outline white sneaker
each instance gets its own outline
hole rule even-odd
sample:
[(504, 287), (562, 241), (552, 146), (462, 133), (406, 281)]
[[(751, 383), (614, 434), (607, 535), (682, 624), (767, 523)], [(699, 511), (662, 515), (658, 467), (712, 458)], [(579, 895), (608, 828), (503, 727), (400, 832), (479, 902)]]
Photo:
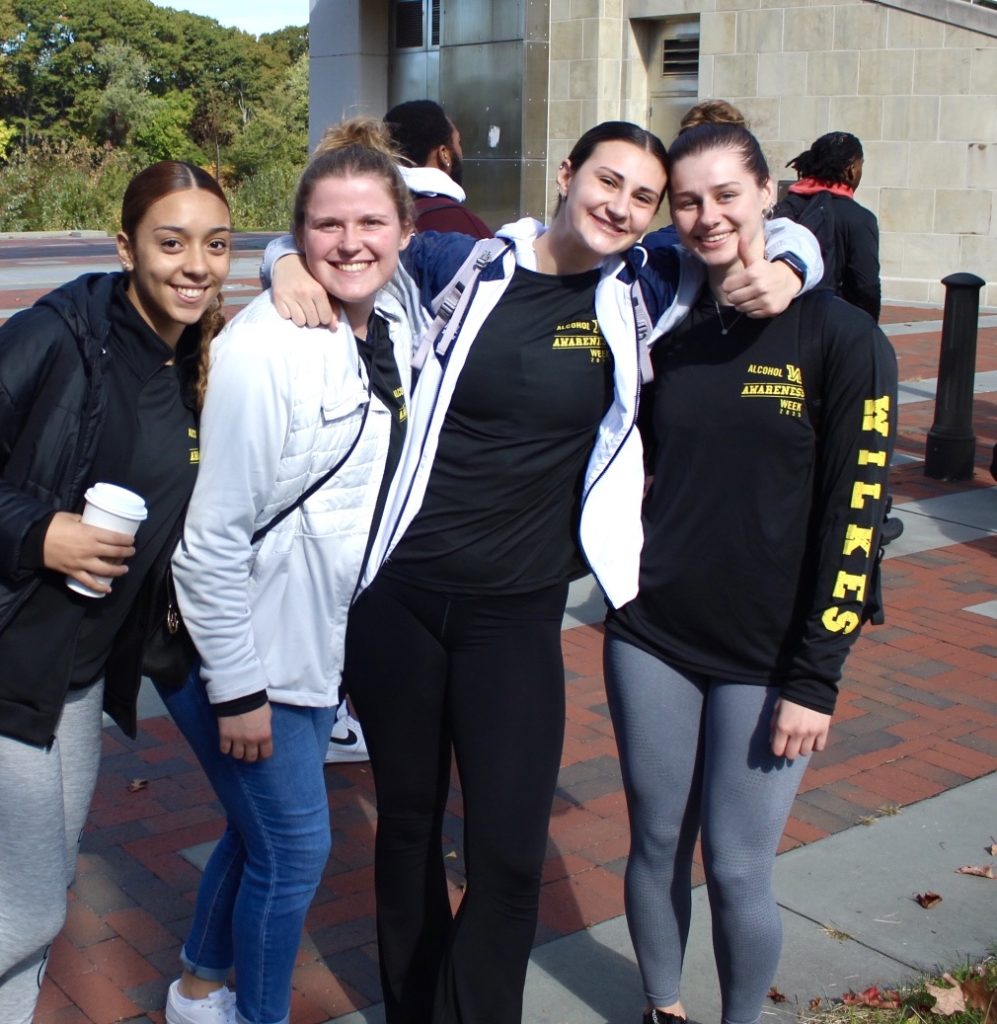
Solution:
[(183, 996), (179, 991), (179, 978), (169, 986), (165, 1015), (166, 1024), (236, 1024), (235, 1006), (236, 1000), (235, 992), (223, 986), (202, 999), (194, 999)]
[(349, 712), (345, 699), (339, 706), (336, 719), (333, 726), (327, 751), (324, 760), (326, 764), (360, 762), (369, 761), (369, 756), (360, 724)]

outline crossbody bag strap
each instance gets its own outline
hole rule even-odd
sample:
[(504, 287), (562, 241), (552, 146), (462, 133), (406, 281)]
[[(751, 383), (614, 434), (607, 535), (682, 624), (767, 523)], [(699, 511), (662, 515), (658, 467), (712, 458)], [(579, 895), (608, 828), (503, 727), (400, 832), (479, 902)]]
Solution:
[(368, 382), (367, 402), (364, 409), (359, 429), (346, 453), (333, 467), (301, 493), (295, 501), (278, 513), (265, 525), (256, 530), (251, 538), (251, 545), (255, 545), (260, 540), (274, 527), (282, 521), (317, 491), (333, 478), (351, 456), (356, 447), (363, 432), (371, 402), (371, 388)]

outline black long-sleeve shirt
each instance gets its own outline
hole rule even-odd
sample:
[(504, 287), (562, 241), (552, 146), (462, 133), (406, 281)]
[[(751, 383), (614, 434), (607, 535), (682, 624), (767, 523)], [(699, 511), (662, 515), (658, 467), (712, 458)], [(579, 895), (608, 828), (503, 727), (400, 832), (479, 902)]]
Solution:
[(708, 291), (687, 321), (654, 351), (653, 482), (644, 511), (645, 536), (638, 597), (608, 618), (608, 629), (672, 664), (716, 678), (781, 687), (787, 699), (825, 713), (833, 712), (843, 662), (858, 630), (876, 556), (887, 491), (887, 470), (895, 432), (896, 360), (889, 342), (866, 314), (822, 291), (803, 298), (774, 320), (751, 320), (728, 308), (721, 310), (725, 335)]

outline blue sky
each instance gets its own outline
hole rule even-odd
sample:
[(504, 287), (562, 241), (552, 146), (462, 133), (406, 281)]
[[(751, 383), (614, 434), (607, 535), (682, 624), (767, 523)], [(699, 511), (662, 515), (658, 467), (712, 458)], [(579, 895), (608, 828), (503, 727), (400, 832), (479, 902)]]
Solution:
[(288, 25), (307, 25), (309, 14), (309, 0), (230, 0), (154, 0), (157, 6), (174, 8), (213, 18), (225, 26), (237, 27), (255, 35), (275, 31)]

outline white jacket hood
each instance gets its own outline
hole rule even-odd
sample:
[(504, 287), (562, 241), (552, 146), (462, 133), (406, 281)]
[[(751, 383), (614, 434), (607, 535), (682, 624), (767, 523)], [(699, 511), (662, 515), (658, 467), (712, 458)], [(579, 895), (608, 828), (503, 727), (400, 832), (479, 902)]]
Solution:
[(462, 187), (458, 184), (447, 174), (436, 168), (419, 166), (415, 167), (410, 167), (399, 165), (399, 170), (404, 181), (409, 190), (416, 194), (442, 195), (461, 203), (465, 202), (466, 194)]

